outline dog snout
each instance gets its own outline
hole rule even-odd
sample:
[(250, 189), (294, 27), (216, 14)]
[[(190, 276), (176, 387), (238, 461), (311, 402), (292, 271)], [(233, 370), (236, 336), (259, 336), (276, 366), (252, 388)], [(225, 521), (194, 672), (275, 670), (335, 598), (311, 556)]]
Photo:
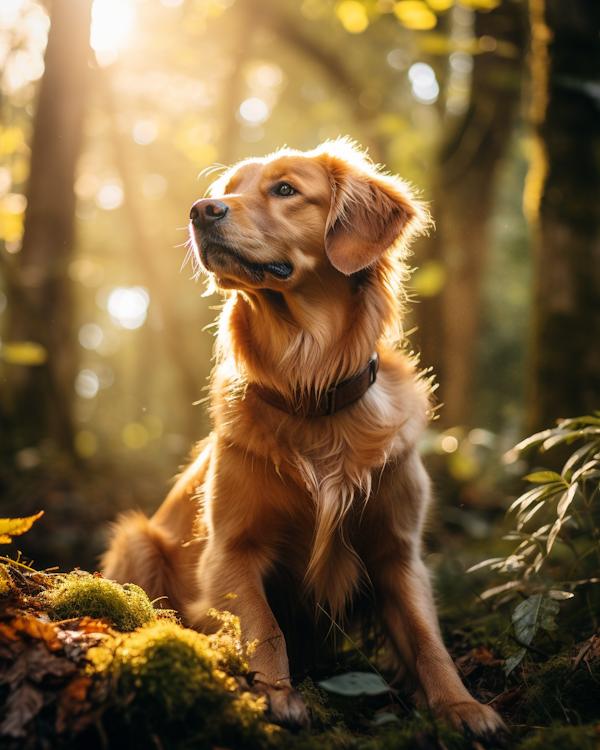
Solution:
[(222, 201), (207, 199), (203, 199), (196, 202), (192, 207), (190, 213), (190, 220), (195, 227), (201, 228), (205, 228), (212, 225), (225, 217), (229, 210), (227, 205)]

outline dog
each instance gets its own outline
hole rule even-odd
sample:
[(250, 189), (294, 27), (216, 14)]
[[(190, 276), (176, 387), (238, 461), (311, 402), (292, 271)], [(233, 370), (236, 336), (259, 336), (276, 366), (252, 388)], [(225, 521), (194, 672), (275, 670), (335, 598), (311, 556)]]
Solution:
[(430, 495), (429, 481), (416, 449), (430, 410), (429, 386), (404, 348), (400, 347), (409, 242), (429, 225), (428, 211), (405, 182), (380, 170), (349, 139), (339, 139), (305, 153), (284, 149), (263, 159), (248, 159), (230, 169), (213, 183), (209, 197), (195, 202), (190, 214), (190, 243), (196, 265), (227, 298), (219, 323), (210, 397), (214, 429), (151, 520), (137, 512), (119, 520), (102, 571), (109, 578), (142, 586), (151, 598), (165, 596), (189, 626), (208, 632), (219, 627), (208, 610), (227, 610), (239, 616), (244, 638), (257, 643), (250, 665), (254, 691), (267, 697), (269, 719), (286, 727), (301, 728), (310, 724), (305, 704), (292, 686), (284, 633), (270, 605), (278, 606), (277, 582), (297, 605), (313, 615), (324, 608), (335, 622), (345, 617), (358, 600), (366, 601), (419, 705), (427, 706), (442, 720), (482, 738), (505, 729), (499, 714), (474, 700), (463, 685), (441, 637), (427, 570), (420, 557), (422, 531)]

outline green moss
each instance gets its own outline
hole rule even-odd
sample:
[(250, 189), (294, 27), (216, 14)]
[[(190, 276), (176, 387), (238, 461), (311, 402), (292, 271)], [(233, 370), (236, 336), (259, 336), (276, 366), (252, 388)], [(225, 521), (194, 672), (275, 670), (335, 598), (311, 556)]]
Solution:
[(528, 738), (518, 745), (518, 750), (600, 750), (600, 733), (595, 726), (580, 726), (576, 727), (570, 726), (553, 725), (546, 730), (538, 730), (535, 735)]
[(6, 596), (12, 588), (12, 580), (9, 573), (8, 567), (4, 564), (0, 563), (0, 596)]
[(80, 572), (67, 574), (56, 587), (42, 595), (44, 603), (48, 608), (50, 616), (60, 620), (86, 616), (94, 618), (106, 618), (112, 622), (114, 628), (120, 631), (130, 631), (142, 625), (156, 621), (157, 613), (145, 592), (138, 586), (131, 584), (118, 584), (105, 578)]
[(318, 731), (322, 732), (337, 726), (344, 728), (343, 717), (341, 713), (332, 707), (326, 707), (325, 704), (329, 702), (329, 697), (327, 693), (316, 686), (311, 678), (307, 677), (302, 683), (298, 685), (298, 689), (301, 694), (308, 709), (311, 720), (313, 731)]
[(199, 694), (222, 693), (230, 693), (235, 686), (235, 682), (220, 668), (218, 652), (213, 649), (207, 636), (178, 626), (174, 622), (161, 622), (142, 628), (122, 639), (112, 653), (106, 649), (91, 649), (88, 656), (98, 672), (107, 669), (118, 678), (120, 694), (127, 695), (134, 691), (138, 697), (153, 699), (169, 718), (180, 719), (197, 699)]
[(226, 671), (229, 665), (227, 653), (214, 647), (214, 638), (181, 627), (172, 621), (162, 620), (90, 649), (87, 654), (90, 674), (109, 677), (116, 687), (118, 713), (112, 714), (116, 724), (122, 722), (129, 748), (150, 746), (149, 738), (154, 732), (160, 737), (165, 731), (170, 739), (168, 746), (179, 747), (187, 742), (198, 748), (220, 745), (249, 748), (266, 746), (270, 736), (278, 730), (263, 721), (263, 702), (247, 694), (238, 695), (236, 680)]
[(473, 750), (472, 742), (456, 731), (427, 719), (419, 720), (405, 719), (372, 732), (371, 736), (357, 736), (339, 727), (319, 734), (305, 733), (295, 738), (283, 735), (278, 738), (278, 745), (287, 750), (419, 750), (429, 748), (452, 750)]
[(600, 719), (600, 659), (590, 662), (589, 667), (583, 662), (573, 672), (569, 655), (561, 655), (550, 660), (535, 673), (528, 678), (528, 688), (525, 695), (524, 705), (529, 719), (535, 724), (550, 724), (553, 720), (566, 721), (573, 724), (584, 724)]

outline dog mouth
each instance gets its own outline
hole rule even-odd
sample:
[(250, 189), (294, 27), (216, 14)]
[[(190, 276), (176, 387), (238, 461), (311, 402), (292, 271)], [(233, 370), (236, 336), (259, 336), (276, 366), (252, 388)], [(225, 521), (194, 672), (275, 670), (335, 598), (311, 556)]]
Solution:
[(235, 249), (228, 245), (214, 238), (203, 238), (202, 242), (197, 243), (202, 264), (209, 272), (217, 273), (225, 271), (234, 271), (241, 266), (254, 281), (262, 281), (268, 275), (278, 280), (284, 281), (290, 278), (294, 270), (292, 264), (282, 261), (271, 261), (263, 263), (257, 263), (248, 260)]

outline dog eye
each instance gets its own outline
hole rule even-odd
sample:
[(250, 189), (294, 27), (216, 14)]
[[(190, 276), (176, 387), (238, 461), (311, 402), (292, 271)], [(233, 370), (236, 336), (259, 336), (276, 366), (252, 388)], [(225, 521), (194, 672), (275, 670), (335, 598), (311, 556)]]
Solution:
[(275, 187), (273, 192), (277, 195), (285, 196), (285, 197), (293, 195), (297, 192), (292, 186), (285, 182), (279, 184)]

